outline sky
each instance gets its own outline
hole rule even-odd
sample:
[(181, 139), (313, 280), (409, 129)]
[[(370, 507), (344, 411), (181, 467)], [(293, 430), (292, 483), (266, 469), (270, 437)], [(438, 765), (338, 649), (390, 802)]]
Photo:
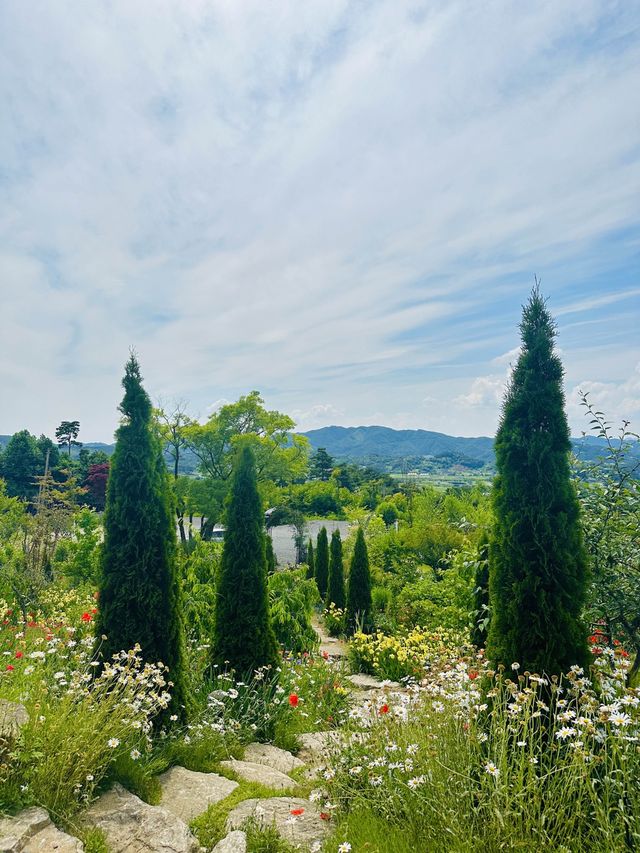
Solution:
[(185, 400), (192, 415), (204, 419), (221, 404), (257, 388), (268, 406), (291, 414), (301, 430), (332, 424), (420, 428), (460, 435), (494, 435), (510, 366), (517, 357), (519, 315), (537, 275), (557, 325), (570, 424), (574, 435), (589, 427), (579, 400), (583, 390), (614, 424), (626, 418), (640, 431), (640, 1), (540, 0), (535, 3), (452, 0), (94, 0), (4, 0), (0, 6), (0, 434), (23, 429), (51, 435), (62, 420), (79, 420), (84, 441), (110, 441), (117, 425), (123, 369), (131, 346), (136, 350), (153, 401)]

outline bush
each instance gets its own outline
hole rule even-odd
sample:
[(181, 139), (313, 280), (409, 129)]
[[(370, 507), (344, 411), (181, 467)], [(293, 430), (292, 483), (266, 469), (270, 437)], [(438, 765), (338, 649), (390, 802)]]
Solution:
[(314, 606), (319, 599), (316, 582), (305, 577), (306, 572), (304, 568), (276, 572), (268, 578), (268, 586), (271, 621), (278, 643), (288, 651), (295, 652), (312, 651), (318, 643), (318, 638), (311, 624), (311, 618)]

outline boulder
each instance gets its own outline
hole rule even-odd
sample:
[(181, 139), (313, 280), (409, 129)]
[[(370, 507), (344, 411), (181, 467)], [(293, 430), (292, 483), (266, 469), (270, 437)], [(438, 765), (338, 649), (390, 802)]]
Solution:
[(320, 813), (310, 801), (298, 798), (277, 797), (265, 799), (251, 799), (241, 802), (227, 817), (227, 828), (231, 830), (242, 826), (246, 820), (252, 818), (263, 827), (274, 825), (280, 836), (295, 846), (299, 846), (305, 849), (322, 842), (329, 830), (328, 822), (320, 818)]
[(29, 715), (24, 705), (6, 700), (0, 698), (0, 740), (11, 740), (17, 737), (22, 726), (27, 723), (29, 719)]
[(14, 817), (0, 819), (0, 852), (5, 853), (59, 853), (82, 853), (84, 846), (80, 840), (69, 835), (56, 828), (52, 823), (46, 810), (38, 807), (32, 807), (21, 812)]
[(246, 853), (247, 849), (247, 838), (245, 832), (239, 830), (235, 830), (231, 832), (214, 847), (212, 853)]
[(110, 791), (100, 797), (84, 814), (83, 820), (87, 825), (99, 828), (104, 834), (111, 853), (198, 853), (200, 846), (185, 822), (165, 808), (158, 806), (150, 806), (117, 784)]
[(170, 769), (158, 778), (162, 788), (162, 796), (160, 805), (185, 822), (188, 823), (207, 809), (210, 805), (218, 802), (228, 796), (234, 789), (238, 787), (238, 783), (214, 773), (203, 773), (188, 770), (182, 767), (177, 766)]
[(294, 788), (297, 783), (287, 775), (266, 765), (244, 761), (232, 760), (221, 762), (221, 766), (227, 768), (242, 779), (249, 781), (254, 782), (279, 790), (285, 790)]
[(331, 753), (336, 751), (341, 741), (341, 737), (337, 731), (328, 731), (326, 732), (319, 732), (305, 733), (298, 736), (301, 746), (299, 757), (307, 763), (316, 764), (323, 762)]
[(287, 774), (296, 769), (304, 767), (304, 762), (295, 756), (290, 752), (279, 748), (269, 744), (263, 744), (255, 742), (248, 745), (245, 750), (244, 757), (245, 761), (257, 764), (262, 764), (270, 767), (282, 773)]

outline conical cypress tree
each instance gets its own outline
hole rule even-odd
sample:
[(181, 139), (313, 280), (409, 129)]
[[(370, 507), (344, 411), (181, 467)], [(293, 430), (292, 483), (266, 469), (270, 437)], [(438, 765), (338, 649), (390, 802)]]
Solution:
[(133, 353), (126, 366), (123, 382), (125, 393), (120, 408), (123, 417), (116, 434), (116, 447), (111, 459), (104, 518), (104, 532), (99, 589), (99, 611), (96, 621), (96, 637), (107, 636), (100, 646), (102, 658), (108, 661), (114, 653), (140, 645), (142, 657), (149, 663), (163, 662), (169, 669), (169, 679), (173, 682), (171, 707), (166, 711), (184, 718), (187, 699), (184, 663), (184, 635), (182, 622), (180, 585), (175, 563), (175, 524), (168, 480), (160, 443), (152, 428), (152, 408), (150, 400), (142, 385), (139, 365)]
[(215, 627), (212, 649), (212, 664), (233, 669), (239, 677), (250, 677), (254, 670), (267, 665), (277, 666), (278, 658), (276, 639), (270, 622), (262, 507), (257, 485), (254, 456), (250, 448), (244, 446), (236, 462), (227, 509), (227, 523), (217, 591)]
[(350, 566), (347, 599), (347, 630), (352, 635), (360, 624), (365, 632), (371, 630), (371, 615), (372, 609), (370, 572), (367, 548), (362, 528), (358, 528), (352, 560)]
[(345, 594), (344, 573), (342, 553), (342, 544), (339, 530), (335, 529), (332, 534), (330, 546), (330, 557), (328, 583), (327, 596), (326, 600), (327, 608), (332, 603), (338, 608), (345, 609)]
[(587, 665), (586, 633), (580, 620), (586, 589), (586, 564), (579, 524), (579, 509), (569, 470), (570, 435), (564, 410), (563, 367), (554, 350), (555, 326), (537, 286), (524, 308), (521, 325), (522, 349), (506, 394), (495, 446), (497, 471), (493, 494), (494, 526), (490, 547), (490, 589), (491, 619), (487, 646), (488, 656), (496, 664), (520, 663), (521, 669), (555, 676), (567, 671), (574, 664)]
[(328, 537), (326, 527), (323, 526), (319, 532), (317, 537), (315, 557), (315, 576), (320, 596), (324, 600), (326, 596), (327, 592), (329, 568), (329, 554)]
[(307, 571), (306, 575), (307, 579), (313, 579), (315, 571), (314, 560), (314, 554), (312, 541), (313, 540), (309, 539), (307, 549)]
[(277, 563), (273, 547), (273, 543), (270, 535), (266, 534), (265, 537), (265, 555), (267, 571), (267, 574), (270, 575), (274, 573), (276, 569)]

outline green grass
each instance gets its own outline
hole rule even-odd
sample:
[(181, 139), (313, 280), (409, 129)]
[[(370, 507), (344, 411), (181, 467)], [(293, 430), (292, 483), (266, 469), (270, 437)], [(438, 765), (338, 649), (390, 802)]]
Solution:
[[(226, 822), (229, 813), (241, 802), (248, 799), (264, 799), (274, 797), (284, 797), (298, 794), (297, 790), (282, 791), (264, 786), (253, 782), (239, 781), (239, 786), (228, 796), (220, 802), (212, 805), (204, 813), (193, 820), (190, 824), (190, 828), (202, 846), (210, 849), (227, 835)], [(221, 768), (220, 774), (237, 781), (237, 777), (226, 768)], [(280, 853), (279, 848), (274, 848), (273, 853)], [(267, 847), (265, 851), (271, 853), (271, 849)]]

